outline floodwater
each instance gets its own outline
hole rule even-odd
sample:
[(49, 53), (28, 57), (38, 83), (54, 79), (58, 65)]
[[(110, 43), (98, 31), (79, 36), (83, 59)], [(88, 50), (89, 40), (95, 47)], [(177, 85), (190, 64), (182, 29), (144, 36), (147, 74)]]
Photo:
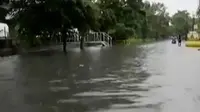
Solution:
[(89, 48), (83, 51), (76, 49), (70, 51), (65, 56), (62, 52), (42, 53), (38, 53), (28, 55), (7, 57), (0, 59), (0, 112), (199, 112), (200, 108), (200, 53), (197, 49), (187, 48), (183, 46), (172, 45), (170, 41), (165, 41), (139, 46), (115, 46), (108, 48)]

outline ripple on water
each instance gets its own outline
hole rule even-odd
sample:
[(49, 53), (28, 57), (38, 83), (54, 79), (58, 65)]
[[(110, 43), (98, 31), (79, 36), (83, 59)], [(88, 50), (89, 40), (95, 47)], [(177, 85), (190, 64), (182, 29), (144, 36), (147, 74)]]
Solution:
[(52, 84), (53, 83), (61, 83), (63, 81), (61, 80), (49, 80), (51, 81), (47, 81)]
[(110, 77), (106, 78), (94, 78), (89, 80), (85, 80), (77, 81), (76, 84), (83, 84), (92, 83), (96, 83), (108, 81), (112, 81), (117, 79), (118, 78), (113, 78)]
[[(146, 108), (141, 109), (135, 108), (136, 109), (130, 108), (127, 108), (123, 109), (112, 109), (106, 110), (106, 109), (95, 111), (98, 112), (159, 112), (161, 111), (156, 111), (156, 109), (152, 109)], [(92, 112), (92, 111), (91, 110), (91, 112)]]
[(90, 83), (94, 83), (106, 81), (112, 81), (117, 79), (115, 78), (111, 78), (107, 77), (109, 78), (97, 78), (89, 80), (92, 82)]
[(61, 99), (56, 102), (58, 103), (60, 104), (61, 103), (78, 103), (80, 101), (77, 99)]
[(134, 108), (134, 109), (137, 108), (160, 108), (160, 106), (164, 103), (160, 102), (157, 102), (159, 103), (151, 104), (145, 104), (141, 105), (136, 103), (128, 104), (115, 104), (110, 107), (113, 109), (121, 109)]
[(108, 74), (105, 76), (110, 77), (117, 77), (117, 75), (115, 74)]
[(84, 84), (91, 83), (90, 80), (83, 80), (79, 81), (75, 81), (75, 84)]
[(50, 89), (49, 87), (50, 91), (54, 92), (65, 91), (70, 89), (67, 87), (50, 87)]
[(94, 91), (92, 92), (85, 92), (74, 94), (75, 97), (109, 97), (114, 96), (112, 97), (117, 96), (115, 97), (122, 96), (128, 96), (139, 97), (141, 96), (137, 93), (139, 92), (133, 92), (129, 91), (125, 92), (121, 92), (115, 93), (117, 92), (113, 93), (109, 93), (103, 92)]
[(135, 78), (130, 78), (130, 77), (126, 79), (120, 79), (125, 83), (129, 83), (129, 84), (133, 83), (139, 79)]
[(119, 89), (117, 90), (104, 90), (104, 92), (109, 93), (114, 93), (123, 92), (127, 92), (127, 90), (125, 89)]

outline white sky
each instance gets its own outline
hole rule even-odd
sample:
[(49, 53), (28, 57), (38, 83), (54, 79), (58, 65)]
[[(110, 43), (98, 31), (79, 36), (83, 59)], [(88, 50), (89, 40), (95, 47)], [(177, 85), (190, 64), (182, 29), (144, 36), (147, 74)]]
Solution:
[(195, 13), (196, 13), (196, 11), (198, 7), (199, 2), (198, 1), (200, 0), (149, 0), (147, 1), (159, 2), (164, 3), (167, 8), (167, 10), (170, 14), (171, 15), (172, 15), (178, 11), (176, 10), (187, 10), (190, 14)]

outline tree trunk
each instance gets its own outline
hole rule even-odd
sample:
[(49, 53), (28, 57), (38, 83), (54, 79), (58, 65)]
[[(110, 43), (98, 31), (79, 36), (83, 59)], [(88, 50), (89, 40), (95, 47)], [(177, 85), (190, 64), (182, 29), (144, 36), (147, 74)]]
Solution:
[(157, 41), (159, 37), (158, 32), (156, 32), (155, 40)]
[(80, 33), (80, 49), (83, 50), (84, 50), (84, 39), (85, 35), (87, 32), (88, 31), (81, 30)]
[(66, 36), (66, 31), (65, 27), (63, 27), (62, 32), (62, 36), (63, 48), (63, 52), (66, 53), (67, 52), (66, 49), (66, 40), (67, 36), (66, 38), (67, 34)]
[(84, 48), (84, 38), (85, 37), (81, 36), (80, 41), (80, 49), (83, 50)]
[(142, 29), (143, 31), (142, 30), (143, 41), (145, 41), (147, 37), (147, 23), (146, 14), (145, 17), (143, 21)]
[(67, 52), (66, 49), (66, 37), (63, 36), (63, 52), (66, 53)]

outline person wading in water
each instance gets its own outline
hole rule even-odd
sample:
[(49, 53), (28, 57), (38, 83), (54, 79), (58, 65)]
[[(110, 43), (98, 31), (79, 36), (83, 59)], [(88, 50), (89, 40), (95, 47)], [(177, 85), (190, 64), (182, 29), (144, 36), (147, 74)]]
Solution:
[(181, 40), (182, 42), (181, 38), (181, 35), (178, 35), (178, 46), (181, 46)]

